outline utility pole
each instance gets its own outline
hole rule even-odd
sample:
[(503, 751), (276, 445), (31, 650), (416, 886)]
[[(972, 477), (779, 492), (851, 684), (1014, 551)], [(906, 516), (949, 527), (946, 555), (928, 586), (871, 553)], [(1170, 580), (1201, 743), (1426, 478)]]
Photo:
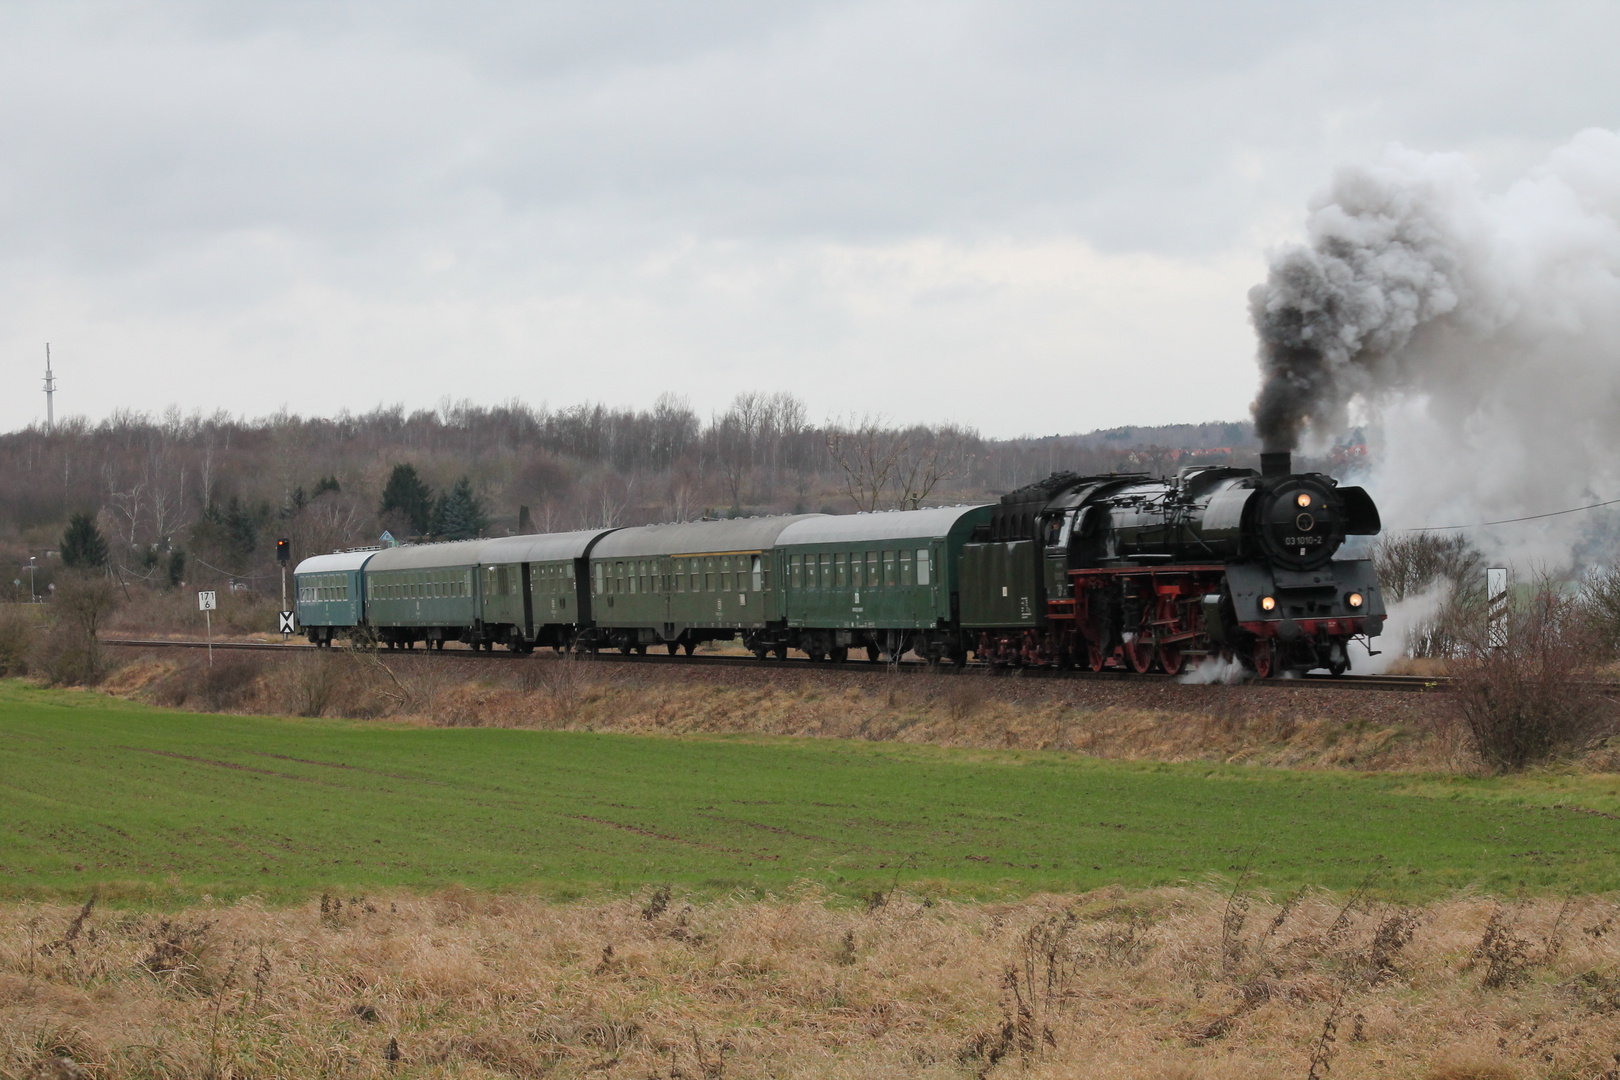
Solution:
[(55, 390), (55, 381), (51, 366), (50, 347), (48, 341), (45, 346), (46, 350), (47, 366), (44, 381), (45, 394), (47, 401), (47, 434), (52, 433), (54, 429), (53, 395)]
[(29, 572), (30, 578), (30, 603), (39, 603), (35, 584), (36, 562), (36, 557), (30, 556), (29, 564), (24, 568)]

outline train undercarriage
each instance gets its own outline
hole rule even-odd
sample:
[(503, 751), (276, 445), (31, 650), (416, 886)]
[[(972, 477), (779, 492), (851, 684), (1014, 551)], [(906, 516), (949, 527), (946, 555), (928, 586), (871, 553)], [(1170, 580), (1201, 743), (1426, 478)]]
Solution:
[(1048, 600), (1045, 627), (980, 631), (973, 651), (979, 659), (1000, 665), (1065, 667), (1176, 674), (1211, 657), (1239, 663), (1259, 678), (1323, 668), (1338, 676), (1349, 668), (1348, 642), (1364, 633), (1363, 619), (1349, 617), (1285, 618), (1239, 621), (1230, 596), (1228, 567), (1216, 564), (1153, 568), (1071, 570), (1071, 596)]

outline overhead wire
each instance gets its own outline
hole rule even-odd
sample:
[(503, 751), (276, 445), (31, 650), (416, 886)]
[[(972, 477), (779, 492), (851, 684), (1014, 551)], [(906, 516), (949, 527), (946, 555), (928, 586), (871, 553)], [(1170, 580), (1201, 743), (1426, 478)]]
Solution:
[(1544, 519), (1620, 504), (1620, 499), (1615, 499), (1546, 513), (1472, 524), (1420, 527), (1392, 531), (1409, 533), (1447, 531), (1486, 527)]

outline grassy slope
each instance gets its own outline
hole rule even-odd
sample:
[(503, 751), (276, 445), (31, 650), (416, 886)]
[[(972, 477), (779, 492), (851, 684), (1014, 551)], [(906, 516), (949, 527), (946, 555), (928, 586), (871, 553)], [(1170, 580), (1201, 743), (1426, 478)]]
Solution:
[[(1538, 804), (1535, 784), (1192, 766), (1135, 765), (1054, 753), (971, 751), (825, 740), (665, 738), (485, 729), (432, 729), (170, 712), (81, 693), (48, 692), (0, 682), (0, 894), (75, 893), (99, 882), (117, 895), (307, 895), (312, 889), (531, 885), (558, 892), (668, 881), (705, 891), (778, 887), (808, 877), (847, 893), (898, 882), (974, 895), (1176, 882), (1234, 870), (1252, 858), (1256, 884), (1352, 887), (1383, 860), (1392, 868), (1386, 887), (1414, 897), (1471, 883), (1498, 890), (1610, 890), (1620, 867), (1620, 821)], [(1613, 784), (1557, 778), (1542, 801), (1592, 805), (1612, 799)]]

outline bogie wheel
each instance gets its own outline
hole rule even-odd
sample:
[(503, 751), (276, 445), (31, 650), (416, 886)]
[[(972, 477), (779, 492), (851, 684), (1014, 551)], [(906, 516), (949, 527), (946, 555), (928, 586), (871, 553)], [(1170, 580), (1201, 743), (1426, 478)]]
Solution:
[(686, 656), (692, 656), (695, 651), (696, 646), (696, 642), (690, 641), (684, 644), (683, 649)]
[(1262, 640), (1255, 643), (1253, 650), (1253, 663), (1256, 676), (1260, 678), (1271, 678), (1275, 672), (1273, 649), (1270, 640)]
[(676, 655), (680, 646), (677, 642), (667, 642), (667, 649), (668, 655), (672, 656)]
[(878, 662), (881, 657), (881, 649), (876, 645), (870, 644), (866, 646), (866, 654), (868, 662)]
[(648, 648), (647, 644), (639, 644), (635, 646), (636, 655), (644, 656), (647, 654)]
[(1125, 652), (1132, 670), (1139, 674), (1145, 674), (1152, 668), (1155, 657), (1155, 647), (1151, 641), (1138, 638), (1124, 646)]
[(770, 649), (763, 644), (752, 649), (753, 656), (758, 660), (762, 661), (766, 660), (770, 653)]
[(784, 661), (787, 659), (789, 648), (785, 645), (777, 645), (774, 651), (777, 661)]
[(848, 647), (840, 646), (834, 648), (831, 653), (831, 658), (834, 663), (842, 663), (848, 660)]
[(618, 646), (619, 650), (621, 654), (627, 656), (632, 653), (633, 647), (630, 643), (626, 643)]
[(825, 659), (825, 653), (818, 648), (813, 648), (807, 651), (810, 661), (814, 663), (819, 663)]
[(1183, 660), (1181, 648), (1178, 644), (1160, 645), (1158, 652), (1158, 661), (1163, 671), (1168, 675), (1177, 675), (1181, 669)]
[(1089, 665), (1092, 671), (1097, 672), (1103, 671), (1107, 661), (1107, 652), (1105, 648), (1097, 644), (1093, 644), (1088, 641), (1087, 646)]
[(1329, 672), (1334, 677), (1342, 676), (1348, 668), (1348, 664), (1341, 662), (1337, 663), (1331, 663), (1329, 666)]

